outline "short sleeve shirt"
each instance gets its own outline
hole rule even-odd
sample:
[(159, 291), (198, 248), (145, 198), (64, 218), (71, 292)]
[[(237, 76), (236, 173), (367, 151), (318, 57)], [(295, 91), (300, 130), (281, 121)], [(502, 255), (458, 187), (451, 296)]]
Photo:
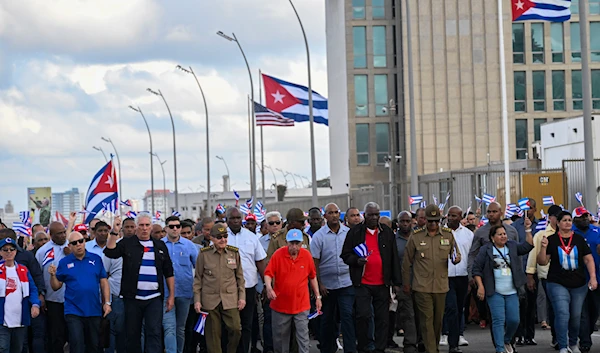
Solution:
[(239, 232), (235, 234), (228, 227), (228, 245), (230, 245), (238, 248), (241, 259), (245, 283), (245, 288), (251, 288), (256, 286), (258, 282), (258, 270), (256, 266), (256, 262), (266, 259), (266, 253), (257, 236), (245, 228), (241, 228)]
[[(583, 237), (577, 234), (573, 234), (573, 239), (570, 246), (570, 251), (563, 250), (562, 244), (559, 238), (560, 234), (556, 233), (548, 238), (547, 254), (551, 257), (547, 280), (549, 282), (557, 283), (568, 288), (575, 288), (580, 287), (586, 284), (585, 264), (583, 260), (584, 256), (591, 254), (591, 250)], [(569, 245), (569, 238), (562, 238), (565, 246)]]
[(56, 277), (66, 287), (65, 292), (64, 315), (70, 314), (83, 317), (87, 317), (102, 316), (102, 303), (100, 297), (100, 279), (108, 278), (101, 258), (97, 255), (86, 251), (85, 256), (80, 260), (76, 258), (72, 253), (61, 260), (57, 268)]

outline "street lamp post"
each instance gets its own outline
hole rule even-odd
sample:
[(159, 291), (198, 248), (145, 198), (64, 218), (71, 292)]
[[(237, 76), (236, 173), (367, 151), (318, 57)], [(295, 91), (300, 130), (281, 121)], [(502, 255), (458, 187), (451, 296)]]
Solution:
[(108, 162), (108, 160), (102, 148), (101, 147), (93, 146), (93, 150), (94, 149), (101, 152), (104, 157), (104, 158), (107, 164)]
[(178, 185), (177, 170), (176, 147), (176, 136), (175, 131), (174, 120), (168, 104), (164, 96), (160, 90), (155, 91), (147, 87), (147, 91), (153, 94), (161, 97), (168, 111), (172, 123), (173, 141), (174, 175), (174, 183), (175, 188), (174, 192), (175, 200), (175, 209), (179, 211), (178, 204)]
[[(225, 157), (219, 156), (217, 154), (216, 158), (223, 161), (224, 164), (227, 172), (227, 175), (229, 184), (231, 184), (230, 172), (229, 171), (228, 166), (224, 158)], [(229, 187), (225, 188), (228, 189), (225, 191), (229, 191)]]
[(162, 161), (160, 159), (158, 155), (159, 154), (154, 153), (153, 154), (157, 159), (158, 160), (161, 167), (163, 178), (163, 198), (164, 214), (166, 218), (167, 216), (167, 198), (165, 190), (166, 190), (166, 181), (164, 169), (164, 165), (166, 162), (166, 160)]
[(148, 133), (149, 137), (150, 151), (150, 165), (151, 187), (151, 209), (153, 217), (154, 217), (155, 213), (154, 204), (154, 187), (153, 164), (153, 147), (151, 133), (146, 119), (142, 111), (139, 107), (139, 106), (136, 108), (130, 105), (129, 108), (139, 113), (142, 117), (147, 128)]
[(206, 188), (207, 196), (207, 210), (211, 210), (210, 200), (209, 196), (211, 192), (210, 169), (210, 158), (209, 129), (209, 117), (207, 104), (205, 95), (203, 90), (196, 75), (193, 70), (191, 66), (189, 66), (189, 70), (184, 68), (180, 65), (177, 65), (177, 68), (187, 73), (192, 75), (197, 83), (202, 96), (203, 101), (205, 110), (206, 138), (206, 156), (207, 190)]
[(313, 105), (312, 84), (311, 75), (310, 54), (308, 42), (302, 21), (292, 1), (290, 0), (289, 1), (295, 13), (302, 31), (306, 48), (307, 60), (308, 82), (308, 97), (309, 111), (310, 133), (311, 162), (312, 191), (312, 203), (315, 207), (318, 203), (316, 168), (316, 158), (314, 138), (314, 126)]
[[(118, 195), (120, 200), (123, 194), (122, 187), (122, 182), (121, 167), (119, 155), (117, 150), (114, 144), (110, 138), (101, 137), (102, 140), (111, 144), (116, 155), (118, 164), (118, 171), (119, 175), (118, 176), (119, 190)], [(117, 206), (119, 210), (119, 217), (121, 214), (121, 208), (120, 204)]]
[(251, 151), (251, 176), (250, 174), (251, 182), (251, 196), (256, 196), (256, 168), (254, 163), (256, 159), (255, 127), (256, 125), (255, 118), (254, 99), (254, 95), (253, 80), (251, 70), (248, 61), (240, 43), (233, 32), (231, 37), (225, 34), (221, 31), (218, 31), (216, 34), (229, 41), (232, 41), (236, 43), (243, 57), (248, 70), (249, 77), (250, 81), (251, 93), (251, 117), (252, 121), (251, 132), (251, 142), (252, 146)]

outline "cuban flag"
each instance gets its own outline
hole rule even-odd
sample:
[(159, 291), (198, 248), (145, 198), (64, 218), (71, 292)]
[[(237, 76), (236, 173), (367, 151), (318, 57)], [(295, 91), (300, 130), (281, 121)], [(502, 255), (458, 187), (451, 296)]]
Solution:
[(439, 204), (438, 201), (437, 197), (434, 193), (432, 196), (433, 202), (434, 205), (438, 205)]
[(511, 218), (515, 214), (513, 210), (512, 210), (508, 207), (506, 207), (505, 214), (505, 218)]
[(581, 206), (584, 206), (582, 200), (583, 200), (583, 196), (581, 192), (577, 192), (575, 195), (576, 200), (580, 203)]
[(62, 223), (64, 227), (67, 227), (68, 223), (68, 221), (59, 211), (55, 211), (54, 220), (54, 221)]
[(474, 195), (474, 197), (476, 200), (476, 202), (480, 204), (481, 202), (482, 204), (482, 199), (476, 195)]
[(17, 233), (19, 233), (29, 237), (31, 236), (31, 228), (29, 224), (25, 222), (13, 222), (12, 227), (13, 230)]
[(181, 214), (177, 211), (173, 211), (172, 214), (172, 216), (181, 217)]
[[(484, 192), (482, 199), (480, 200), (486, 204), (486, 205), (490, 205), (491, 203), (496, 201), (496, 200), (495, 196), (485, 193)], [(477, 196), (476, 197), (477, 199)]]
[(479, 223), (479, 227), (481, 227), (489, 223), (489, 219), (488, 219), (484, 217), (482, 218), (481, 219)]
[(104, 209), (111, 212), (116, 212), (118, 203), (118, 187), (116, 171), (111, 160), (99, 170), (93, 178), (86, 194), (84, 211), (88, 212), (83, 223), (88, 224), (90, 223), (94, 216), (96, 214)]
[(236, 202), (236, 206), (238, 206), (240, 197), (239, 193), (235, 190), (233, 190), (234, 195)]
[[(292, 119), (296, 122), (302, 122), (309, 121), (308, 91), (307, 87), (292, 83), (270, 76), (262, 74), (266, 100), (266, 108), (281, 115), (286, 118)], [(313, 112), (314, 122), (321, 124), (328, 125), (328, 100), (313, 90)]]
[(20, 215), (21, 222), (26, 223), (31, 223), (30, 218), (30, 211), (22, 211), (20, 212), (19, 213), (19, 217)]
[(291, 127), (295, 126), (295, 122), (293, 119), (284, 117), (280, 114), (269, 109), (258, 103), (254, 102), (255, 115), (256, 119), (256, 126), (274, 126)]
[(132, 204), (130, 200), (128, 199), (129, 200), (121, 201), (120, 204), (124, 206), (132, 207)]
[(523, 198), (519, 200), (518, 199), (518, 204), (520, 209), (524, 211), (529, 210), (531, 209), (531, 205), (529, 201), (529, 198)]
[(257, 218), (257, 222), (260, 224), (265, 218), (266, 211), (261, 201), (257, 201), (257, 202), (254, 209), (254, 214), (255, 214)]
[(162, 212), (158, 210), (157, 210), (154, 217), (156, 220), (160, 220), (161, 216), (161, 214)]
[(42, 263), (42, 268), (55, 259), (54, 248), (52, 247), (49, 249), (48, 249), (44, 255)]
[(553, 196), (544, 196), (542, 199), (544, 207), (545, 206), (550, 206), (555, 204)]
[(137, 215), (137, 213), (133, 211), (131, 211), (131, 210), (127, 212), (126, 215), (129, 218), (135, 218)]
[(563, 248), (559, 246), (558, 249), (558, 255), (561, 266), (564, 270), (573, 271), (578, 269), (578, 249), (576, 245), (567, 253)]
[(362, 243), (354, 247), (354, 252), (360, 257), (366, 258), (367, 257), (371, 254), (370, 253), (368, 250), (366, 243)]
[(419, 206), (421, 208), (426, 208), (427, 204), (427, 202), (428, 201), (425, 200), (421, 201), (421, 202)]
[(206, 319), (208, 315), (208, 313), (201, 311), (200, 314), (199, 318), (194, 328), (194, 331), (202, 335), (204, 335), (204, 331), (206, 322)]
[(543, 219), (539, 220), (537, 225), (536, 226), (536, 230), (538, 231), (545, 230), (547, 226), (547, 221), (546, 219)]
[(409, 197), (409, 203), (411, 206), (414, 205), (418, 205), (424, 199), (422, 195), (413, 195)]
[(445, 199), (444, 205), (447, 205), (450, 198), (451, 193), (449, 192), (451, 191), (448, 191)]
[(444, 211), (445, 207), (445, 203), (442, 203), (438, 205), (439, 210), (442, 212)]
[(538, 20), (554, 22), (563, 22), (568, 21), (571, 17), (571, 12), (570, 8), (571, 4), (571, 0), (511, 0), (513, 21), (517, 21)]
[(221, 213), (219, 214), (225, 213), (225, 208), (219, 203), (216, 207), (215, 211), (217, 212), (215, 213)]
[(253, 202), (253, 197), (250, 197), (252, 198), (246, 200), (245, 204), (242, 204), (240, 207), (240, 211), (247, 215), (251, 213)]

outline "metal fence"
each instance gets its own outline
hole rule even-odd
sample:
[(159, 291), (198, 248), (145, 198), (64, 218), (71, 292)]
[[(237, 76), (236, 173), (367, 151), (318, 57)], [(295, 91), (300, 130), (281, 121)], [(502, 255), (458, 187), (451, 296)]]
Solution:
[[(585, 177), (585, 161), (582, 159), (577, 160), (573, 159), (574, 160), (563, 160), (562, 164), (565, 175), (566, 184), (563, 188), (565, 193), (564, 198), (567, 204), (563, 206), (568, 208), (572, 208), (580, 204), (578, 202), (575, 198), (575, 193), (580, 192), (585, 193), (585, 184), (588, 182)], [(597, 196), (600, 188), (598, 184), (600, 181), (600, 159), (595, 159), (594, 161), (596, 185), (595, 185)], [(584, 203), (592, 212), (597, 209), (596, 200), (589, 201), (584, 199)]]
[(308, 198), (296, 199), (279, 202), (267, 202), (264, 206), (268, 211), (275, 210), (279, 211), (284, 218), (289, 209), (294, 208), (299, 208), (305, 212), (306, 212), (313, 207), (323, 207), (329, 203), (336, 203), (339, 207), (341, 211), (345, 211), (349, 206), (349, 194), (340, 194), (342, 195), (319, 196), (318, 199), (318, 205), (312, 205), (312, 198)]

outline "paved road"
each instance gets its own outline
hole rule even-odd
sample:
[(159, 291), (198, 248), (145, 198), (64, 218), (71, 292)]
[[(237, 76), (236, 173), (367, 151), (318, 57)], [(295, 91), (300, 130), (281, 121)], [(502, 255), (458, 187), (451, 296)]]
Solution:
[[(495, 350), (491, 343), (490, 333), (490, 329), (480, 329), (478, 325), (468, 325), (465, 333), (465, 337), (469, 342), (469, 346), (461, 347), (464, 353), (493, 353)], [(558, 352), (551, 349), (550, 345), (551, 341), (551, 335), (549, 330), (547, 331), (543, 330), (538, 326), (535, 338), (538, 344), (537, 346), (531, 346), (517, 347), (518, 352), (522, 353), (553, 352)], [(593, 340), (594, 346), (591, 350), (596, 351), (600, 348), (600, 333), (596, 332), (593, 336)], [(317, 345), (317, 341), (312, 341), (310, 352), (313, 353), (318, 353)], [(444, 353), (448, 352), (448, 346), (444, 347), (440, 347), (440, 352)], [(402, 337), (395, 337), (395, 341), (401, 345), (402, 341)], [(401, 349), (397, 350), (387, 350), (387, 352), (400, 352)]]

